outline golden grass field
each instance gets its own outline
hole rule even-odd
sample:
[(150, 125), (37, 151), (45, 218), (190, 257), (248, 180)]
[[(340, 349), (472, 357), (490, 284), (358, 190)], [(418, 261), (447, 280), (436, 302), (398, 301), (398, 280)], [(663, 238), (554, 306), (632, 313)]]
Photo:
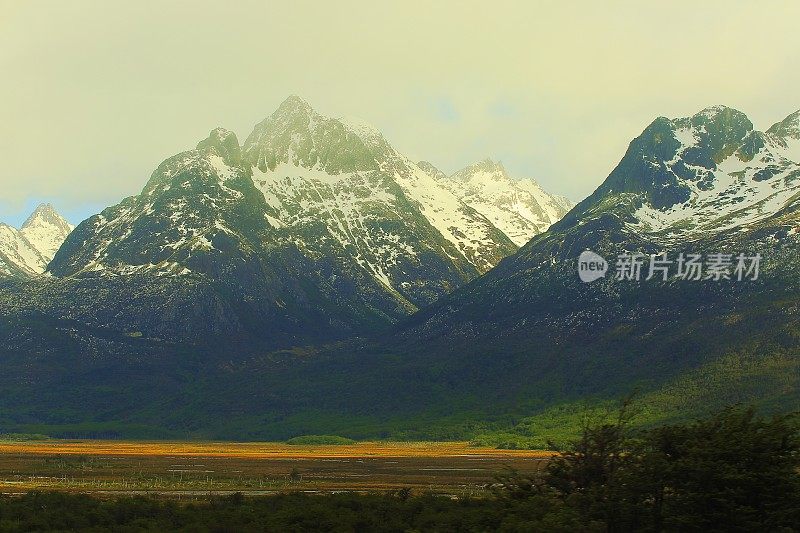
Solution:
[(167, 495), (188, 495), (221, 494), (238, 491), (256, 494), (298, 490), (309, 491), (378, 491), (406, 487), (418, 492), (427, 490), (451, 494), (475, 495), (486, 491), (497, 475), (510, 468), (523, 472), (539, 470), (553, 452), (522, 450), (502, 450), (472, 447), (463, 442), (433, 443), (366, 442), (349, 445), (290, 445), (278, 443), (69, 441), (0, 442), (0, 493), (17, 493), (33, 490), (64, 490), (106, 494), (146, 492)]

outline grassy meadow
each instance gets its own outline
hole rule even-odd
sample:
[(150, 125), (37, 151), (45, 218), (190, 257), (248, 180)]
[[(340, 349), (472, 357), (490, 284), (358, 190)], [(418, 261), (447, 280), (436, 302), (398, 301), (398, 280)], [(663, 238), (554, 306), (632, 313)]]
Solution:
[(364, 442), (341, 444), (240, 443), (212, 442), (167, 442), (28, 440), (0, 442), (0, 492), (10, 494), (39, 490), (50, 490), (118, 494), (152, 493), (197, 496), (238, 492), (260, 494), (290, 491), (328, 492), (343, 491), (380, 491), (404, 488), (419, 492), (426, 491), (457, 495), (477, 495), (486, 492), (497, 476), (510, 468), (523, 472), (533, 473), (540, 470), (553, 452), (529, 450), (503, 450), (474, 446), (464, 442), (433, 443)]

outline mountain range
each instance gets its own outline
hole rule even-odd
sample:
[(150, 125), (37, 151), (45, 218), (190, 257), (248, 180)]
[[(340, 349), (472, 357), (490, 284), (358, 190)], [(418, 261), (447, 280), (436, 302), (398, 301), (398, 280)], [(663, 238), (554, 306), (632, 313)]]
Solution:
[[(742, 112), (717, 105), (681, 119), (656, 118), (629, 146), (619, 163), (595, 192), (561, 217), (569, 205), (525, 179), (512, 179), (500, 164), (486, 159), (449, 177), (426, 162), (415, 163), (397, 153), (375, 129), (357, 122), (326, 118), (294, 96), (259, 125), (241, 147), (232, 133), (217, 129), (194, 150), (169, 158), (154, 172), (142, 193), (83, 222), (72, 232), (49, 265), (50, 277), (0, 281), (2, 357), (8, 370), (2, 381), (0, 426), (65, 434), (188, 435), (221, 438), (277, 438), (306, 433), (339, 433), (357, 437), (466, 438), (501, 429), (516, 438), (540, 438), (550, 422), (575, 423), (581, 401), (599, 404), (639, 388), (650, 420), (679, 417), (735, 401), (753, 401), (776, 411), (800, 406), (800, 213), (800, 111), (760, 133)], [(681, 255), (762, 257), (757, 279), (675, 278), (617, 279), (617, 257), (643, 254), (645, 274), (651, 257), (670, 258), (673, 275)], [(607, 276), (587, 284), (578, 279), (578, 257), (588, 249), (608, 260)]]

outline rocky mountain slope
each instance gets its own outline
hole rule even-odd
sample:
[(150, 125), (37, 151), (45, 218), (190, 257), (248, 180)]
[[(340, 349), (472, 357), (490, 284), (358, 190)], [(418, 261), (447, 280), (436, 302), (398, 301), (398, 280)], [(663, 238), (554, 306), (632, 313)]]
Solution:
[(602, 208), (604, 200), (612, 198), (624, 205), (625, 222), (633, 230), (665, 244), (706, 237), (710, 234), (740, 227), (745, 228), (774, 214), (794, 200), (800, 189), (800, 176), (797, 132), (798, 112), (763, 132), (754, 130), (751, 122), (743, 113), (723, 106), (713, 106), (687, 118), (671, 120), (662, 117), (653, 122), (638, 139), (633, 142), (624, 158), (602, 186), (583, 202), (570, 218), (574, 220)]
[(48, 204), (43, 204), (37, 207), (19, 230), (5, 224), (0, 224), (0, 276), (31, 276), (43, 273), (57, 250), (72, 230), (72, 226)]

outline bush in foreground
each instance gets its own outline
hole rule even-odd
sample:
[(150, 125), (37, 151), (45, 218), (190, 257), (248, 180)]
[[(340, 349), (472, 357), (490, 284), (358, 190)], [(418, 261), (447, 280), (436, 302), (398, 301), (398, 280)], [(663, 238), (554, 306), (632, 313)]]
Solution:
[(769, 418), (759, 417), (752, 408), (732, 407), (708, 418), (687, 424), (666, 426), (639, 433), (628, 430), (628, 415), (623, 407), (615, 422), (585, 428), (582, 437), (573, 448), (550, 463), (546, 477), (534, 486), (538, 493), (550, 491), (554, 496), (579, 511), (583, 524), (601, 523), (610, 531), (646, 530), (651, 531), (792, 531), (800, 522), (800, 437), (796, 415), (779, 415)]

